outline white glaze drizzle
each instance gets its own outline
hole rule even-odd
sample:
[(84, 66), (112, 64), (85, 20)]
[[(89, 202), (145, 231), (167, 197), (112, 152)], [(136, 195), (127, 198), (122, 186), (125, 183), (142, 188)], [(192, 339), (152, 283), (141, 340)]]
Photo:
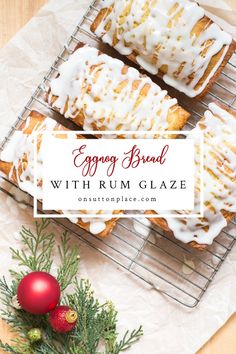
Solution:
[[(221, 64), (232, 41), (232, 37), (227, 33), (221, 30), (217, 24), (213, 23), (207, 28), (204, 28), (198, 38), (192, 31), (195, 26), (205, 15), (204, 9), (199, 6), (196, 2), (187, 0), (153, 0), (149, 1), (145, 0), (104, 0), (102, 3), (102, 8), (112, 8), (112, 10), (96, 29), (95, 33), (102, 38), (104, 42), (114, 46), (122, 55), (129, 55), (133, 52), (137, 53), (136, 60), (143, 68), (152, 74), (158, 74), (160, 69), (165, 65), (163, 80), (168, 84), (183, 92), (190, 97), (194, 97), (200, 94), (205, 88)], [(199, 81), (203, 76), (213, 56), (220, 52), (225, 45), (225, 48), (221, 57), (200, 87), (195, 88)]]
[[(56, 122), (50, 118), (46, 118), (42, 121), (39, 121), (34, 127), (31, 135), (26, 133), (28, 127), (30, 123), (31, 117), (29, 116), (25, 123), (24, 129), (15, 131), (10, 140), (1, 154), (1, 160), (7, 162), (12, 162), (12, 167), (9, 173), (9, 179), (13, 179), (13, 174), (15, 171), (18, 186), (24, 191), (25, 191), (31, 195), (34, 195), (34, 138), (33, 133), (36, 131), (52, 130), (56, 126)], [(38, 162), (39, 160), (38, 169), (39, 181), (41, 180), (40, 175), (42, 163), (42, 158), (40, 154), (40, 148), (38, 154)], [(39, 195), (37, 196), (40, 198), (42, 197), (41, 188), (38, 188)], [(22, 170), (19, 176), (19, 169)]]
[[(30, 123), (31, 117), (29, 116), (25, 123), (24, 129), (15, 131), (10, 140), (1, 154), (1, 160), (3, 161), (12, 163), (12, 167), (8, 176), (11, 180), (15, 170), (18, 187), (33, 196), (34, 194), (34, 143), (33, 132), (38, 131), (53, 131), (57, 126), (57, 122), (52, 119), (47, 117), (43, 120), (36, 124), (31, 134), (27, 134), (26, 131)], [(98, 234), (106, 229), (106, 222), (112, 218), (104, 217), (97, 217), (85, 218), (81, 217), (81, 221), (84, 223), (89, 223), (89, 231), (94, 234)], [(42, 145), (41, 143), (38, 153), (38, 182), (42, 181), (42, 158), (41, 153), (42, 149)], [(84, 214), (98, 214), (111, 213), (112, 211), (91, 210), (89, 211), (73, 211), (74, 213), (83, 215)], [(37, 190), (39, 199), (42, 199), (42, 188), (39, 186)], [(71, 217), (70, 220), (75, 223), (79, 223), (79, 219)], [(22, 173), (19, 175), (19, 168), (22, 168)], [(26, 164), (23, 164), (25, 160)]]
[[(106, 222), (112, 219), (110, 217), (102, 216), (104, 214), (112, 213), (112, 211), (104, 210), (97, 210), (71, 211), (73, 210), (67, 211), (63, 210), (63, 213), (77, 214), (81, 214), (81, 218), (75, 217), (72, 216), (68, 218), (71, 222), (76, 223), (78, 223), (80, 220), (85, 224), (89, 223), (89, 230), (92, 234), (96, 235), (102, 232), (106, 229)], [(84, 217), (82, 216), (86, 214), (97, 214), (100, 216), (98, 217)]]
[[(222, 214), (222, 210), (234, 213), (236, 212), (236, 118), (213, 102), (209, 105), (209, 110), (205, 112), (205, 116), (197, 125), (193, 131), (202, 130), (204, 134), (204, 168), (203, 173), (204, 215), (204, 219), (196, 218), (185, 218), (181, 219), (171, 218), (167, 218), (167, 223), (176, 238), (186, 243), (194, 241), (200, 244), (211, 244), (215, 238), (228, 223)], [(195, 196), (195, 211), (199, 212), (200, 206), (200, 198), (199, 189), (196, 187)], [(195, 163), (199, 164), (199, 155), (197, 152)]]
[[(51, 91), (49, 95), (49, 103), (58, 109), (67, 118), (75, 118), (81, 111), (84, 117), (83, 130), (95, 130), (94, 126), (101, 130), (127, 130), (131, 131), (144, 130), (166, 130), (168, 127), (168, 114), (170, 109), (178, 103), (176, 99), (167, 98), (167, 92), (161, 89), (146, 76), (142, 77), (138, 71), (131, 67), (124, 71), (124, 62), (104, 54), (99, 54), (98, 50), (87, 45), (76, 50), (70, 57), (68, 61), (62, 64), (59, 68), (59, 76), (51, 82)], [(145, 90), (148, 85), (149, 89), (147, 95), (141, 99), (141, 93)], [(66, 102), (69, 97), (68, 106), (64, 114)], [(57, 97), (54, 103), (51, 102), (53, 95)], [(134, 89), (136, 83), (138, 87)]]

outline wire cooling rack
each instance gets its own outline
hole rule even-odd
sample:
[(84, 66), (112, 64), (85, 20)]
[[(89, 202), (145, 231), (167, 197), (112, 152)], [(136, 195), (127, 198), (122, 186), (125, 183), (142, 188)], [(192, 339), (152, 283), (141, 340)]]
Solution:
[[(236, 219), (232, 220), (207, 250), (202, 252), (193, 249), (177, 240), (150, 223), (144, 218), (131, 218), (129, 219), (120, 219), (109, 237), (101, 239), (83, 230), (66, 219), (55, 219), (54, 222), (73, 233), (82, 241), (146, 283), (152, 288), (165, 295), (188, 307), (194, 307), (198, 304), (209, 285), (235, 243), (236, 235)], [(117, 52), (103, 43), (91, 33), (89, 28), (99, 9), (99, 1), (93, 1), (53, 64), (33, 94), (0, 146), (0, 153), (11, 138), (12, 134), (27, 117), (32, 110), (37, 110), (62, 123), (71, 129), (78, 130), (77, 126), (62, 117), (47, 105), (44, 98), (49, 82), (58, 74), (58, 66), (66, 60), (80, 42), (87, 43), (96, 47), (112, 56), (122, 58)], [(167, 86), (156, 78), (151, 76), (153, 80), (163, 88), (167, 88), (171, 96), (178, 98), (180, 104), (192, 113), (191, 118), (186, 125), (185, 130), (193, 128), (206, 109), (209, 102), (216, 101), (222, 103), (236, 111), (236, 53), (234, 53), (230, 61), (226, 66), (211, 91), (206, 95), (202, 101), (191, 100), (184, 95)], [(0, 181), (0, 190), (19, 202), (32, 207), (32, 197), (21, 191), (14, 184), (3, 177)], [(121, 59), (127, 63), (136, 66), (125, 59)]]

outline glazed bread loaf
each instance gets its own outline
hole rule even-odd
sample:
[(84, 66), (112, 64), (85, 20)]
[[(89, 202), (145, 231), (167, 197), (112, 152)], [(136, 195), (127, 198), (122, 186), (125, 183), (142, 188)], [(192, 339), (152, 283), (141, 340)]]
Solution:
[(191, 97), (199, 97), (204, 95), (209, 89), (235, 50), (235, 43), (230, 35), (225, 32), (216, 24), (205, 15), (205, 11), (195, 1), (185, 0), (154, 0), (150, 1), (142, 0), (103, 0), (101, 4), (101, 9), (91, 26), (91, 30), (106, 43), (110, 45), (152, 74), (162, 77), (165, 82)]
[[(218, 104), (211, 103), (203, 118), (199, 122), (192, 132), (202, 131), (204, 134), (204, 153), (203, 184), (204, 206), (204, 215), (200, 218), (171, 218), (166, 219), (158, 218), (150, 218), (154, 223), (164, 230), (172, 233), (176, 238), (197, 248), (202, 249), (207, 245), (211, 244), (215, 238), (229, 222), (236, 211), (236, 112)], [(195, 211), (200, 211), (200, 171), (197, 167), (195, 194)], [(198, 147), (195, 162), (198, 167), (200, 158), (199, 145)], [(154, 214), (158, 213), (158, 210), (146, 212)], [(176, 214), (176, 211), (171, 214)]]
[[(116, 224), (116, 221), (120, 218), (116, 217), (116, 214), (121, 214), (124, 212), (121, 210), (113, 210), (112, 212), (108, 211), (100, 210), (81, 210), (80, 212), (76, 211), (77, 214), (81, 214), (81, 218), (71, 216), (69, 219), (72, 222), (78, 225), (85, 230), (91, 233), (100, 237), (107, 237), (111, 232)], [(96, 214), (99, 216), (95, 217), (84, 217), (82, 216), (87, 215), (90, 214)], [(114, 216), (113, 218), (107, 217), (106, 215), (102, 215), (107, 213), (111, 213), (115, 215)]]
[(189, 116), (187, 112), (177, 104), (177, 100), (169, 97), (166, 91), (162, 90), (147, 77), (140, 74), (136, 69), (127, 66), (122, 62), (98, 51), (98, 50), (87, 45), (82, 45), (69, 57), (68, 61), (62, 64), (59, 68), (59, 72), (58, 77), (52, 80), (47, 97), (48, 103), (67, 118), (69, 118), (74, 122), (85, 130), (129, 131), (150, 130), (154, 131), (175, 130), (180, 130), (185, 124)]
[[(0, 158), (0, 170), (10, 180), (19, 186), (19, 188), (33, 196), (34, 194), (34, 139), (33, 132), (48, 131), (66, 131), (67, 129), (54, 120), (43, 115), (33, 110), (27, 118), (13, 134), (10, 140), (1, 154)], [(70, 220), (84, 229), (99, 236), (104, 237), (110, 233), (116, 223), (117, 217), (111, 218), (104, 216), (103, 217), (104, 211), (100, 210), (93, 210), (89, 211), (81, 210), (76, 212), (76, 214), (81, 214), (81, 218), (71, 217)], [(38, 169), (38, 183), (39, 200), (42, 196), (42, 176), (40, 176), (40, 169)], [(39, 133), (37, 147), (38, 153), (40, 153), (42, 138)], [(84, 218), (83, 214), (96, 214), (102, 217), (96, 217)], [(66, 134), (59, 134), (57, 138), (67, 138)], [(81, 139), (86, 139), (80, 135), (76, 134), (76, 138)], [(122, 211), (111, 211), (114, 215)], [(63, 213), (63, 211), (58, 211), (59, 213)]]
[[(34, 138), (33, 133), (42, 131), (57, 131), (66, 130), (63, 126), (59, 124), (54, 120), (43, 115), (35, 111), (32, 111), (25, 121), (23, 121), (17, 130), (13, 134), (10, 140), (0, 155), (0, 169), (10, 180), (16, 184), (23, 190), (33, 196), (34, 194)], [(42, 138), (39, 134), (38, 139), (37, 150), (40, 151)], [(40, 174), (37, 183), (40, 188), (42, 185), (42, 179)], [(41, 194), (41, 188), (37, 191)], [(63, 138), (63, 134), (59, 136)]]

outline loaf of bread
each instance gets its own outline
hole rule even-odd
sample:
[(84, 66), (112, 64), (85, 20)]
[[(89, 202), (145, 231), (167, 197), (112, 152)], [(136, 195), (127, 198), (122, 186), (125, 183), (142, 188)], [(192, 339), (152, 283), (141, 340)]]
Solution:
[[(204, 208), (204, 213), (203, 217), (195, 218), (150, 218), (150, 220), (162, 229), (173, 234), (174, 237), (186, 243), (190, 243), (194, 248), (203, 249), (213, 242), (214, 238), (219, 235), (222, 230), (229, 223), (236, 211), (236, 112), (222, 105), (211, 103), (203, 118), (199, 122), (196, 127), (195, 131), (201, 130), (204, 134), (204, 153), (203, 184)], [(195, 188), (195, 211), (200, 211), (200, 171), (197, 167), (197, 182)], [(200, 151), (198, 148), (195, 161), (196, 167), (199, 166)], [(146, 211), (147, 214), (158, 214), (158, 210)], [(178, 212), (171, 212), (176, 215)]]
[(150, 1), (142, 0), (104, 0), (100, 10), (90, 29), (106, 43), (113, 47), (150, 73), (159, 76), (169, 85), (191, 97), (200, 97), (206, 94), (235, 50), (235, 43), (230, 35), (223, 30), (205, 15), (205, 11), (195, 1), (187, 0), (154, 0)]
[[(34, 194), (34, 139), (33, 132), (46, 131), (66, 131), (67, 129), (56, 121), (41, 114), (33, 110), (27, 118), (13, 134), (10, 140), (1, 154), (0, 159), (0, 171), (19, 187), (19, 188), (33, 196)], [(104, 215), (104, 211), (100, 210), (93, 210), (89, 211), (81, 210), (76, 212), (76, 214), (81, 214), (81, 218), (70, 216), (70, 220), (84, 229), (99, 236), (104, 237), (110, 233), (115, 225), (117, 218), (109, 218)], [(40, 199), (42, 188), (42, 179), (39, 172), (37, 184), (38, 184), (39, 199)], [(39, 133), (37, 148), (39, 153), (41, 145), (42, 138)], [(99, 216), (86, 218), (82, 216), (86, 214), (96, 214)], [(58, 138), (66, 138), (66, 134), (59, 134)], [(83, 136), (76, 134), (77, 139), (85, 139)], [(114, 214), (121, 213), (120, 210), (109, 212)], [(58, 211), (59, 213), (63, 213), (63, 211)]]
[(189, 116), (187, 112), (177, 104), (177, 100), (169, 97), (166, 91), (162, 90), (146, 76), (141, 75), (136, 69), (127, 66), (121, 61), (100, 52), (95, 48), (86, 45), (82, 45), (69, 57), (68, 61), (62, 64), (59, 68), (59, 73), (57, 77), (51, 81), (50, 88), (47, 96), (47, 100), (50, 105), (66, 117), (70, 119), (85, 130), (103, 131), (118, 131), (122, 130), (129, 131), (150, 131), (179, 130), (183, 128)]

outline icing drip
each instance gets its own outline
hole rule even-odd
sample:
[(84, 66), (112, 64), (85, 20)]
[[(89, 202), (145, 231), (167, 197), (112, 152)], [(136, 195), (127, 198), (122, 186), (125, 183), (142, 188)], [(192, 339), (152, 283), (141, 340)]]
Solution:
[[(106, 229), (106, 222), (110, 220), (111, 220), (111, 218), (101, 215), (111, 213), (111, 211), (105, 210), (92, 210), (76, 211), (72, 210), (68, 211), (63, 210), (63, 213), (77, 214), (81, 214), (81, 221), (85, 224), (89, 223), (89, 230), (92, 234), (96, 235), (102, 232)], [(80, 220), (76, 217), (72, 216), (68, 219), (74, 223), (78, 223), (79, 221)], [(83, 217), (84, 214), (96, 214), (100, 217)]]
[[(200, 244), (211, 244), (214, 239), (228, 223), (222, 213), (223, 210), (229, 213), (236, 213), (236, 118), (225, 110), (212, 102), (209, 106), (209, 110), (205, 112), (205, 116), (197, 125), (193, 131), (202, 130), (204, 134), (204, 165), (203, 176), (204, 208), (204, 218), (185, 218), (181, 219), (171, 218), (167, 219), (168, 226), (173, 232), (176, 238), (186, 243), (194, 241)], [(200, 208), (200, 203), (199, 186), (197, 183), (195, 194), (195, 212), (199, 212)], [(196, 160), (195, 160), (197, 166), (199, 163), (199, 151), (197, 148)], [(196, 179), (199, 181), (199, 174)]]
[(138, 220), (134, 219), (133, 220), (133, 225), (134, 231), (141, 235), (142, 236), (147, 237), (151, 231), (149, 227), (151, 224), (151, 223), (148, 219), (144, 218), (139, 218)]
[[(28, 193), (33, 196), (34, 194), (34, 145), (33, 132), (38, 131), (50, 131), (57, 130), (58, 123), (50, 118), (46, 118), (42, 121), (38, 122), (33, 129), (32, 134), (27, 134), (26, 132), (30, 124), (31, 117), (29, 116), (27, 119), (23, 130), (15, 131), (10, 140), (1, 154), (1, 160), (7, 162), (12, 163), (12, 166), (8, 176), (9, 180), (14, 180), (14, 176), (16, 177), (16, 181), (20, 189)], [(94, 234), (98, 234), (106, 229), (106, 221), (111, 219), (106, 217), (81, 218), (83, 223), (89, 223), (89, 231)], [(42, 151), (43, 147), (42, 142), (38, 147), (38, 198), (42, 200), (42, 189), (41, 185), (42, 179)], [(74, 213), (83, 215), (84, 214), (99, 214), (108, 213), (107, 211), (95, 210), (89, 211), (73, 211)], [(71, 217), (70, 220), (75, 223), (79, 223), (79, 219), (75, 217)], [(75, 135), (69, 135), (73, 137)]]
[[(153, 0), (149, 1), (143, 0), (104, 0), (102, 7), (109, 8), (108, 14), (98, 26), (95, 32), (104, 42), (114, 46), (122, 55), (129, 55), (133, 53), (137, 53), (136, 60), (143, 68), (152, 74), (163, 73), (163, 80), (168, 84), (183, 92), (190, 97), (194, 97), (200, 94), (205, 88), (221, 64), (232, 41), (232, 37), (228, 34), (220, 29), (220, 27), (214, 23), (202, 24), (203, 29), (199, 35), (199, 21), (204, 18), (205, 12), (196, 2), (187, 0)], [(208, 67), (213, 56), (219, 53), (224, 48), (221, 58), (208, 75), (203, 83), (198, 87), (196, 87)]]
[[(34, 195), (34, 144), (33, 133), (36, 131), (51, 130), (55, 127), (56, 123), (53, 119), (47, 118), (43, 121), (38, 122), (33, 129), (32, 134), (25, 134), (29, 126), (31, 117), (29, 116), (25, 123), (24, 129), (22, 130), (15, 131), (12, 137), (6, 147), (1, 154), (1, 160), (3, 161), (12, 163), (11, 169), (9, 173), (9, 179), (14, 180), (14, 176), (16, 177), (16, 181), (19, 187), (31, 195)], [(38, 158), (39, 164), (38, 163), (39, 184), (41, 180), (40, 174), (42, 165), (42, 158), (40, 154), (40, 148), (38, 154)], [(38, 198), (42, 198), (41, 188), (37, 188), (39, 193)]]
[[(59, 69), (59, 76), (51, 82), (51, 91), (49, 95), (49, 103), (58, 109), (67, 118), (75, 118), (79, 115), (84, 117), (83, 130), (122, 130), (131, 131), (144, 130), (166, 130), (168, 127), (168, 114), (170, 109), (177, 104), (177, 100), (167, 97), (167, 92), (162, 90), (147, 77), (142, 75), (135, 69), (131, 67), (126, 67), (123, 62), (104, 54), (99, 54), (98, 49), (87, 46), (78, 49), (70, 56), (69, 60), (61, 65)], [(55, 102), (52, 102), (53, 96), (57, 96)]]
[(184, 257), (184, 261), (182, 265), (182, 272), (187, 275), (189, 275), (193, 273), (195, 268), (195, 265), (193, 261), (192, 260), (188, 260), (188, 259)]

